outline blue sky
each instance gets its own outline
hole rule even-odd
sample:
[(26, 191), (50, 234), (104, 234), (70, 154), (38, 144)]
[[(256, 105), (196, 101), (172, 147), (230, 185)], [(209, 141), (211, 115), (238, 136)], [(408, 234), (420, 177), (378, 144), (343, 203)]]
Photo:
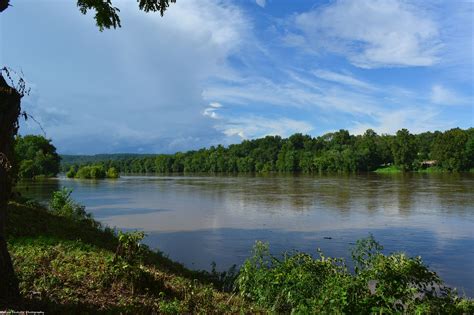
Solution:
[[(122, 29), (98, 31), (91, 14), (84, 16), (78, 11), (74, 1), (46, 0), (12, 0), (13, 6), (0, 15), (0, 63), (22, 71), (32, 89), (31, 94), (23, 99), (23, 108), (39, 121), (60, 152), (83, 154), (120, 152), (157, 153), (194, 149), (221, 143), (228, 144), (268, 135), (286, 136), (299, 132), (315, 136), (343, 128), (359, 135), (370, 127), (379, 133), (393, 133), (404, 127), (414, 132), (474, 127), (474, 16), (474, 1), (405, 1), (388, 0), (326, 1), (252, 0), (230, 1), (208, 0), (178, 0), (163, 17), (138, 11), (136, 1), (112, 1), (121, 9)], [(34, 121), (21, 121), (21, 134), (42, 133)]]

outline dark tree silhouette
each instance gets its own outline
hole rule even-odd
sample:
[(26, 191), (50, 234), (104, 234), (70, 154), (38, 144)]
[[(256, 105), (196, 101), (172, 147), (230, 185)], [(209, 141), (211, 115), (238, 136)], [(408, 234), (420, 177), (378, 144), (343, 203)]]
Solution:
[(6, 213), (7, 203), (11, 193), (11, 188), (13, 179), (10, 171), (12, 167), (11, 162), (13, 160), (14, 138), (18, 129), (18, 118), (20, 114), (20, 102), (22, 95), (13, 87), (8, 84), (2, 75), (0, 75), (0, 301), (3, 299), (10, 299), (18, 296), (18, 284), (14, 273), (10, 256), (7, 249), (5, 231)]
[(9, 7), (9, 0), (0, 0), (0, 12), (2, 12)]
[[(5, 227), (7, 211), (7, 204), (11, 194), (11, 190), (13, 181), (13, 177), (10, 171), (13, 158), (14, 138), (18, 130), (18, 122), (21, 112), (21, 100), (25, 88), (24, 82), (21, 78), (18, 85), (13, 82), (7, 83), (5, 77), (9, 78), (8, 69), (4, 68), (0, 74), (0, 308), (4, 305), (8, 307), (8, 302), (19, 296), (18, 282), (15, 276), (10, 255), (9, 255), (6, 242)], [(77, 0), (77, 5), (81, 13), (85, 14), (91, 10), (96, 12), (94, 18), (98, 27), (101, 31), (107, 29), (121, 27), (120, 19), (118, 14), (121, 10), (114, 6), (111, 0)], [(162, 16), (170, 4), (176, 2), (176, 0), (137, 0), (139, 9), (145, 12), (159, 12)], [(7, 8), (13, 8), (10, 4), (10, 0), (0, 0), (0, 12), (5, 14)]]

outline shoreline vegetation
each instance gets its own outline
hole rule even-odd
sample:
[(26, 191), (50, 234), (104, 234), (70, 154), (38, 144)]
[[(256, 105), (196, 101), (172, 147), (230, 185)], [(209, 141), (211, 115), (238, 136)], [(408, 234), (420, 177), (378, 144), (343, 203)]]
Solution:
[(367, 172), (388, 173), (415, 172), (429, 173), (452, 172), (474, 172), (474, 128), (465, 129), (456, 128), (443, 132), (426, 132), (414, 135), (405, 129), (400, 130), (394, 135), (380, 135), (369, 129), (362, 135), (351, 135), (346, 129), (316, 137), (296, 133), (288, 138), (270, 136), (253, 140), (245, 140), (241, 143), (225, 147), (220, 145), (195, 151), (179, 152), (172, 154), (141, 155), (125, 154), (102, 154), (94, 156), (80, 156), (62, 155), (61, 172), (78, 173), (84, 167), (97, 167), (106, 170), (113, 168), (119, 173), (128, 174), (212, 173), (234, 174), (239, 173), (302, 173), (306, 174), (329, 173), (348, 173)]
[(8, 245), (19, 281), (22, 299), (18, 301), (9, 301), (0, 308), (44, 310), (48, 313), (81, 313), (96, 314), (125, 313), (129, 314), (232, 313), (429, 313), (473, 314), (474, 300), (458, 296), (457, 292), (445, 286), (442, 280), (424, 264), (420, 257), (412, 258), (402, 253), (385, 254), (382, 247), (370, 236), (357, 242), (352, 253), (354, 268), (349, 268), (344, 260), (325, 256), (321, 251), (311, 254), (293, 251), (276, 256), (270, 253), (269, 244), (257, 242), (252, 253), (239, 270), (232, 268), (226, 272), (217, 272), (214, 265), (211, 272), (191, 270), (142, 244), (144, 233), (138, 231), (125, 233), (106, 227), (94, 220), (84, 207), (71, 199), (71, 190), (64, 189), (53, 193), (48, 208), (34, 201), (19, 197), (9, 204), (7, 232)]
[(353, 173), (372, 172), (387, 174), (411, 172), (430, 173), (457, 172), (474, 172), (474, 128), (465, 129), (456, 128), (441, 132), (437, 131), (412, 134), (406, 129), (399, 130), (395, 135), (379, 135), (369, 128), (363, 135), (351, 135), (346, 129), (316, 137), (296, 133), (288, 138), (269, 136), (253, 140), (245, 140), (239, 144), (233, 144), (226, 147), (220, 145), (195, 151), (179, 152), (172, 154), (102, 154), (91, 156), (58, 155), (52, 141), (36, 135), (18, 136), (15, 140), (15, 158), (18, 166), (14, 170), (18, 179), (55, 177), (59, 172), (65, 173), (68, 178), (93, 179), (118, 178), (122, 174), (143, 174), (204, 173), (215, 174), (262, 173), (312, 174), (325, 173)]
[(104, 179), (106, 178), (111, 179), (115, 179), (120, 177), (119, 173), (115, 167), (109, 167), (106, 171), (102, 165), (85, 165), (87, 166), (75, 167), (71, 167), (67, 173), (66, 172), (66, 177), (70, 178), (89, 179)]

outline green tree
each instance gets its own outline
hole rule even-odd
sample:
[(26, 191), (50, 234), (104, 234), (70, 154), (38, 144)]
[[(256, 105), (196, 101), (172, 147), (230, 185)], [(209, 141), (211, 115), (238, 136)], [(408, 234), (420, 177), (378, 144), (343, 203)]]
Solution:
[(72, 165), (66, 174), (67, 177), (70, 178), (74, 178), (76, 175), (77, 170), (76, 167), (73, 166)]
[(467, 132), (459, 128), (455, 128), (447, 131), (437, 137), (433, 145), (433, 157), (441, 167), (451, 171), (460, 171), (467, 170), (470, 165), (472, 165), (472, 153), (470, 152), (472, 149), (472, 137), (470, 138)]
[(55, 146), (51, 144), (51, 140), (46, 139), (43, 136), (31, 135), (25, 136), (18, 136), (15, 141), (15, 156), (18, 169), (18, 176), (21, 178), (33, 178), (41, 175), (49, 177), (53, 177), (59, 172), (60, 166), (60, 158), (56, 151)]
[(119, 173), (115, 167), (112, 167), (108, 168), (108, 169), (106, 173), (106, 177), (109, 178), (113, 178), (111, 179), (118, 178), (120, 177)]
[(378, 135), (372, 129), (368, 129), (364, 134), (356, 140), (357, 158), (358, 169), (368, 171), (374, 170), (381, 165), (381, 156), (379, 148), (377, 142)]
[(412, 169), (414, 161), (417, 155), (416, 143), (415, 138), (407, 129), (402, 129), (397, 131), (396, 135), (393, 140), (391, 148), (394, 159), (394, 164), (404, 171)]

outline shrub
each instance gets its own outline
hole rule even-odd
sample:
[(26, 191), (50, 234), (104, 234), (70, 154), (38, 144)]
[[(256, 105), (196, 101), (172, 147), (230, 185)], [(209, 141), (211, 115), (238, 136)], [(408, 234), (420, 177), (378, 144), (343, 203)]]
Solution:
[(143, 239), (145, 237), (145, 233), (141, 231), (128, 232), (124, 232), (118, 231), (118, 239), (119, 243), (115, 255), (116, 257), (120, 257), (124, 259), (130, 263), (139, 263), (142, 261), (144, 252), (146, 251), (146, 247), (140, 243)]
[(102, 179), (106, 177), (106, 173), (102, 166), (94, 165), (92, 166), (86, 166), (80, 167), (75, 175), (75, 178), (88, 179)]
[(67, 177), (70, 178), (74, 178), (76, 175), (76, 171), (75, 167), (71, 166), (69, 170), (66, 174)]
[(86, 212), (85, 206), (81, 205), (77, 203), (71, 198), (72, 190), (64, 187), (64, 189), (53, 192), (53, 194), (49, 204), (49, 208), (51, 212), (57, 215), (69, 218), (69, 219), (77, 221), (86, 221), (96, 228), (100, 227), (100, 223), (94, 220), (91, 214)]
[(112, 167), (108, 169), (106, 173), (106, 177), (108, 178), (112, 178), (112, 179), (116, 178), (120, 178), (119, 173), (116, 168)]
[(319, 251), (319, 258), (314, 258), (309, 254), (297, 252), (285, 253), (281, 259), (270, 254), (268, 244), (257, 242), (254, 248), (253, 256), (244, 263), (237, 280), (237, 285), (241, 295), (263, 307), (268, 308), (275, 312), (318, 313), (346, 313), (351, 314), (372, 313), (472, 313), (474, 309), (474, 301), (457, 297), (456, 292), (446, 287), (436, 273), (428, 269), (419, 257), (411, 258), (401, 253), (386, 255), (381, 253), (382, 247), (371, 237), (358, 242), (353, 252), (353, 259), (355, 264), (354, 273), (350, 272), (342, 259), (327, 258)]

